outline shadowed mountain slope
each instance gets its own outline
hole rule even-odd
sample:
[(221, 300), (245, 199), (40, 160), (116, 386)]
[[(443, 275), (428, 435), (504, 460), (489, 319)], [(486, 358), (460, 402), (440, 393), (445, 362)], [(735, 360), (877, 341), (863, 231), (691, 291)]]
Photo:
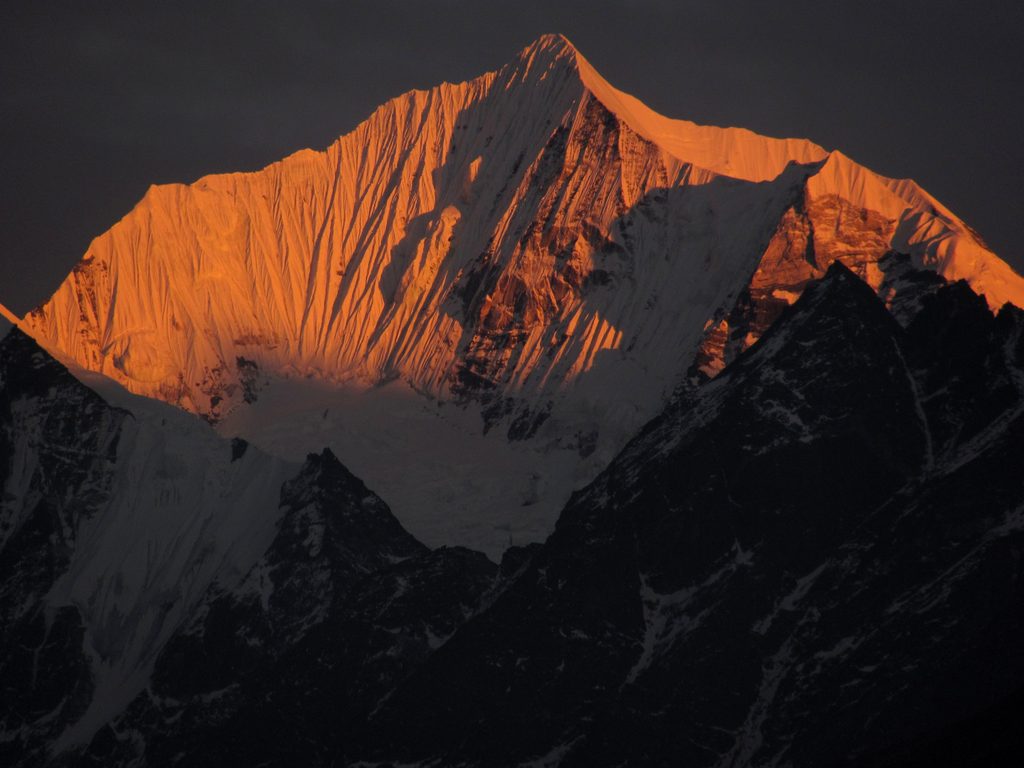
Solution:
[(1024, 677), (1021, 557), (1024, 544), (1024, 481), (1015, 469), (1024, 441), (1024, 313), (1010, 306), (994, 316), (965, 283), (949, 284), (924, 297), (918, 315), (904, 328), (864, 282), (837, 263), (716, 379), (681, 393), (589, 486), (574, 495), (545, 544), (510, 550), (499, 569), (467, 549), (426, 550), (399, 527), (381, 502), (327, 452), (310, 456), (299, 474), (283, 486), (276, 535), (243, 578), (213, 583), (161, 651), (145, 689), (81, 750), (65, 753), (62, 764), (161, 765), (177, 759), (197, 766), (256, 761), (269, 765), (332, 764), (812, 766), (933, 764), (939, 754), (963, 764), (1009, 765), (1023, 753), (1017, 728)]
[[(1006, 761), (1022, 753), (1011, 712), (1019, 713), (1024, 676), (1021, 556), (1024, 545), (1024, 483), (1014, 469), (1024, 443), (1024, 315), (1011, 308), (994, 317), (963, 283), (934, 294), (910, 328), (902, 330), (864, 283), (836, 265), (754, 347), (717, 378), (654, 420), (591, 486), (574, 495), (553, 533), (522, 575), (491, 608), (469, 623), (372, 717), (366, 754), (402, 760), (440, 759), (451, 764), (672, 765), (714, 766), (895, 764), (929, 755), (943, 743), (964, 760)], [(988, 733), (988, 743), (971, 742), (971, 733)], [(383, 746), (399, 732), (402, 747)]]

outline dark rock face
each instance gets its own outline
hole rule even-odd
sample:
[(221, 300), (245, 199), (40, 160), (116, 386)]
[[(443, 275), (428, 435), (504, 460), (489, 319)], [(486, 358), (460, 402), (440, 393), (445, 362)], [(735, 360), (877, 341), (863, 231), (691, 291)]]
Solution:
[[(328, 452), (313, 456), (282, 489), (277, 536), (240, 584), (216, 584), (161, 653), (147, 688), (82, 750), (54, 760), (66, 765), (478, 765), (897, 766), (1018, 764), (1024, 751), (1019, 724), (1024, 713), (1024, 544), (1024, 312), (1009, 306), (994, 316), (966, 285), (922, 282), (892, 255), (878, 258), (890, 278), (913, 285), (894, 303), (837, 261), (714, 379), (682, 392), (590, 486), (574, 494), (547, 543), (509, 549), (500, 566), (464, 549), (428, 550), (405, 532), (383, 503)], [(32, 613), (52, 579), (14, 553), (41, 550), (60, 558), (55, 529), (18, 523), (28, 544), (0, 550), (2, 610), (21, 616), (2, 635), (5, 653), (64, 659), (32, 681), (14, 664), (3, 668), (5, 733), (18, 732), (21, 713), (74, 705), (77, 687), (88, 685), (88, 665), (79, 666), (81, 621), (69, 612), (46, 623)], [(52, 734), (40, 730), (2, 742), (15, 765), (40, 763)], [(4, 447), (15, 458), (18, 429), (7, 427)]]
[(0, 342), (0, 507), (0, 717), (0, 764), (40, 764), (52, 740), (89, 705), (93, 683), (89, 663), (83, 650), (82, 618), (73, 606), (48, 613), (42, 600), (68, 566), (80, 521), (94, 512), (110, 494), (113, 460), (125, 412), (113, 409), (80, 383), (16, 328)]
[(837, 265), (721, 376), (656, 419), (592, 486), (574, 496), (553, 535), (519, 578), (492, 606), (456, 634), (372, 719), (365, 751), (382, 758), (505, 766), (541, 757), (562, 765), (856, 765), (915, 759), (957, 734), (995, 731), (986, 745), (958, 739), (966, 760), (993, 746), (1011, 756), (1024, 673), (1021, 555), (1024, 544), (1024, 483), (1014, 469), (1024, 445), (1020, 351), (1022, 312), (1007, 308), (994, 319), (963, 285), (950, 285), (927, 298), (917, 319), (904, 332), (866, 285)]

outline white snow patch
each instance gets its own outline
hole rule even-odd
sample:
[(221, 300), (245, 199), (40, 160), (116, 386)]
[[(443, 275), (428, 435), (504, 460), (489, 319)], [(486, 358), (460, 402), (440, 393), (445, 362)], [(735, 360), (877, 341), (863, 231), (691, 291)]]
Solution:
[(752, 631), (762, 635), (766, 634), (781, 611), (791, 612), (796, 610), (800, 601), (805, 597), (821, 574), (828, 566), (830, 562), (826, 561), (809, 573), (797, 580), (797, 586), (779, 601), (770, 613), (758, 621), (751, 627)]
[(661, 594), (651, 588), (645, 575), (640, 573), (641, 588), (640, 592), (645, 622), (645, 635), (640, 656), (625, 678), (624, 685), (634, 684), (641, 673), (650, 667), (657, 655), (669, 649), (679, 640), (700, 626), (704, 618), (712, 608), (707, 608), (693, 616), (688, 615), (686, 609), (698, 594), (734, 572), (740, 567), (749, 565), (752, 561), (752, 552), (743, 551), (737, 540), (735, 545), (736, 555), (722, 567), (707, 577), (701, 584), (687, 587), (671, 593)]
[(779, 687), (790, 671), (794, 655), (792, 648), (794, 638), (789, 638), (772, 657), (764, 667), (757, 698), (750, 708), (744, 723), (738, 731), (733, 747), (717, 762), (717, 768), (745, 768), (753, 764), (753, 758), (763, 744), (762, 726), (767, 718)]
[(573, 739), (558, 745), (545, 754), (519, 764), (518, 768), (557, 768), (569, 753), (573, 746), (583, 737), (577, 737)]

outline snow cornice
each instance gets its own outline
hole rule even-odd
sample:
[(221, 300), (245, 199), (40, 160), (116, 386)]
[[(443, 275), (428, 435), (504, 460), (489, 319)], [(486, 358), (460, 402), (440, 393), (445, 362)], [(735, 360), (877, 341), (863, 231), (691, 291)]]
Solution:
[(556, 71), (568, 69), (579, 79), (583, 89), (599, 102), (622, 123), (635, 133), (679, 160), (720, 174), (750, 181), (766, 181), (776, 178), (791, 161), (803, 164), (824, 161), (828, 153), (821, 147), (805, 139), (778, 139), (759, 135), (746, 129), (698, 125), (690, 121), (668, 118), (651, 109), (638, 99), (613, 87), (565, 36), (560, 34), (544, 34), (520, 52), (513, 66), (524, 67), (524, 80), (529, 80), (535, 70), (543, 71), (542, 77)]

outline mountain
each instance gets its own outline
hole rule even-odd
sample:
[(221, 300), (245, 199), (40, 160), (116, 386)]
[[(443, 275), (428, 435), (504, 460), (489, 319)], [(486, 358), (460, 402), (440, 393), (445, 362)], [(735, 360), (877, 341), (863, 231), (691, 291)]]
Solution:
[(496, 582), (498, 568), (479, 552), (446, 548), (430, 551), (402, 529), (385, 505), (328, 452), (309, 456), (299, 475), (282, 488), (283, 520), (267, 552), (237, 587), (213, 586), (193, 618), (163, 650), (148, 685), (123, 712), (96, 735), (81, 761), (86, 765), (165, 764), (185, 761), (188, 765), (263, 764), (316, 764), (338, 750), (337, 742), (352, 737), (366, 711), (383, 699), (478, 609)]
[(462, 84), (407, 93), (385, 104), (323, 152), (301, 151), (258, 172), (207, 176), (193, 184), (152, 187), (132, 212), (92, 243), (84, 257), (48, 302), (25, 317), (22, 327), (61, 360), (113, 378), (133, 392), (172, 403), (293, 462), (325, 444), (391, 502), (403, 523), (428, 545), (465, 544), (484, 549), (495, 560), (509, 543), (543, 540), (572, 490), (593, 479), (641, 426), (660, 411), (687, 374), (695, 382), (715, 375), (762, 334), (774, 318), (837, 259), (855, 271), (891, 306), (909, 317), (936, 281), (963, 279), (996, 310), (1007, 301), (1024, 307), (1024, 282), (959, 219), (911, 181), (889, 180), (806, 140), (764, 138), (743, 129), (709, 127), (662, 117), (607, 83), (563, 37), (545, 35), (500, 69)]
[(0, 637), (0, 678), (4, 681), (0, 715), (0, 753), (9, 765), (13, 754), (38, 759), (40, 749), (77, 744), (124, 707), (147, 680), (157, 654), (183, 620), (189, 617), (212, 582), (238, 579), (262, 553), (274, 534), (277, 488), (296, 468), (240, 441), (226, 441), (187, 414), (158, 403), (138, 403), (133, 412), (109, 405), (15, 328), (0, 343), (0, 605), (4, 629)]
[(1024, 711), (1024, 485), (1015, 469), (1024, 443), (1024, 312), (1008, 307), (993, 318), (982, 300), (960, 281), (936, 291), (907, 329), (901, 328), (866, 285), (836, 264), (755, 345), (722, 373), (654, 419), (594, 483), (573, 496), (551, 536), (499, 600), (465, 626), (371, 716), (362, 755), (386, 764), (767, 766), (1016, 765), (1024, 751), (1019, 724)]
[[(498, 569), (483, 554), (459, 549), (430, 550), (403, 530), (386, 505), (327, 450), (308, 456), (301, 467), (267, 456), (243, 441), (221, 439), (205, 424), (171, 407), (122, 394), (119, 399), (133, 410), (109, 404), (15, 328), (0, 343), (0, 613), (0, 759), (6, 766), (105, 763), (134, 756), (119, 723), (145, 723), (145, 756), (151, 764), (167, 762), (182, 749), (179, 740), (201, 725), (219, 724), (225, 749), (233, 731), (242, 733), (255, 761), (263, 742), (253, 736), (252, 702), (282, 681), (290, 681), (288, 694), (305, 674), (307, 696), (290, 704), (300, 714), (322, 698), (343, 709), (330, 680), (348, 691), (352, 710), (384, 695), (471, 616), (498, 580)], [(351, 657), (331, 669), (306, 651), (319, 645)], [(284, 747), (294, 752), (302, 729), (290, 733)], [(211, 764), (231, 763), (210, 750)]]
[(543, 37), (495, 74), (394, 99), (324, 153), (302, 152), (259, 172), (152, 189), (136, 209), (98, 240), (49, 302), (22, 320), (1, 312), (0, 400), (0, 763), (15, 766), (311, 765), (617, 765), (770, 766), (1018, 765), (1024, 752), (1024, 572), (1024, 307), (1022, 282), (967, 226), (911, 182), (886, 179), (813, 144), (665, 119), (608, 85), (563, 37)]
[[(4, 572), (5, 593), (52, 617), (49, 630), (7, 630), (8, 647), (37, 658), (34, 677), (2, 673), (22, 686), (6, 703), (5, 756), (11, 765), (226, 765), (593, 765), (796, 766), (1015, 765), (1024, 751), (1018, 726), (1024, 710), (1024, 484), (1015, 470), (1024, 441), (1024, 312), (1008, 306), (995, 315), (963, 281), (941, 287), (923, 299), (920, 313), (904, 329), (865, 282), (837, 263), (719, 376), (676, 397), (589, 486), (574, 494), (546, 543), (508, 550), (499, 569), (481, 554), (458, 548), (428, 549), (404, 532), (387, 507), (327, 451), (311, 455), (281, 490), (275, 533), (244, 574), (212, 580), (160, 648), (145, 684), (84, 742), (59, 737), (53, 723), (74, 724), (55, 700), (81, 714), (90, 681), (79, 603), (55, 612), (57, 593), (21, 586), (39, 577), (26, 557)], [(60, 375), (60, 368), (14, 331), (2, 351)], [(68, 391), (89, 424), (108, 414), (100, 399), (72, 379)], [(102, 495), (66, 494), (106, 515)], [(37, 700), (33, 727), (9, 725)], [(96, 487), (67, 475), (71, 490)]]

